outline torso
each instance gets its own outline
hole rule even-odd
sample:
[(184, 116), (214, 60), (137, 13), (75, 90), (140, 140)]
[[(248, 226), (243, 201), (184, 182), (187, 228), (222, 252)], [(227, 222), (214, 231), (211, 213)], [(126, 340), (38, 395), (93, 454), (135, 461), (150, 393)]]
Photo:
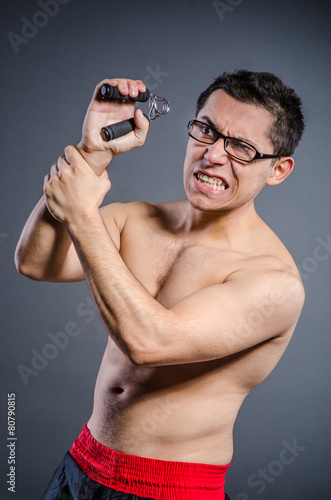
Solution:
[[(95, 439), (113, 449), (126, 453), (165, 460), (221, 464), (225, 465), (231, 461), (233, 450), (232, 434), (234, 423), (241, 405), (248, 393), (268, 376), (282, 355), (290, 339), (292, 331), (232, 356), (212, 361), (160, 367), (143, 367), (133, 365), (110, 338), (101, 365), (95, 390), (93, 414), (87, 425)], [(229, 249), (221, 234), (217, 239), (185, 237), (177, 231), (173, 219), (174, 208), (180, 211), (183, 201), (156, 206), (137, 204), (133, 216), (128, 218), (122, 231), (120, 252), (124, 261), (133, 274), (142, 284), (165, 308), (169, 308), (182, 298), (206, 286), (223, 283), (231, 273), (245, 266), (271, 265), (275, 259), (278, 264), (297, 273), (295, 264), (282, 243), (264, 223), (260, 221), (250, 244), (241, 248)]]

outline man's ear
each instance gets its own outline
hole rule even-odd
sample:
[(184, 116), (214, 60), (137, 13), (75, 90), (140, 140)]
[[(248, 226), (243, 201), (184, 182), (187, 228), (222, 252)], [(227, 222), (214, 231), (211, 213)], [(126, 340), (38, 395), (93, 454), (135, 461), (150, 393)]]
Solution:
[(266, 184), (272, 186), (277, 185), (284, 181), (288, 177), (292, 171), (294, 166), (294, 161), (292, 157), (281, 157), (275, 164), (272, 168), (269, 178)]

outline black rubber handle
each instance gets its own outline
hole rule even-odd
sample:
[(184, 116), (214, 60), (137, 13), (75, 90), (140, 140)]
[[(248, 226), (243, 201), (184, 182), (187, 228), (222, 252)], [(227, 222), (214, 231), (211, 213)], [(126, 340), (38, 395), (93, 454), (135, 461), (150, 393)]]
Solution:
[(135, 126), (135, 123), (133, 118), (127, 120), (113, 124), (109, 126), (105, 127), (102, 128), (101, 133), (102, 138), (106, 141), (109, 141), (115, 139), (124, 135), (134, 130)]
[(145, 102), (149, 99), (150, 95), (150, 93), (148, 89), (143, 93), (139, 92), (137, 96), (133, 98), (128, 95), (122, 95), (119, 91), (117, 86), (115, 87), (108, 84), (105, 84), (101, 87), (100, 92), (101, 94), (104, 99), (112, 100), (131, 101), (136, 101)]
[[(107, 126), (102, 128), (101, 133), (103, 140), (108, 141), (112, 140), (127, 134), (135, 129), (135, 123), (134, 118), (130, 118), (130, 119)], [(144, 115), (148, 120), (148, 118), (144, 113)]]

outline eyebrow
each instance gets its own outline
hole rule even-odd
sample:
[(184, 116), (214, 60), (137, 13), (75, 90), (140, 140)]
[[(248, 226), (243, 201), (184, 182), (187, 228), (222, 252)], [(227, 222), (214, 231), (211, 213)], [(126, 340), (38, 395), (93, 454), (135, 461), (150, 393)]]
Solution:
[[(236, 139), (241, 140), (251, 145), (257, 149), (258, 147), (254, 142), (243, 136), (239, 135), (236, 137), (230, 137)], [(215, 124), (212, 121), (207, 115), (204, 115), (199, 118), (200, 119), (205, 120), (207, 123), (219, 133), (220, 133), (217, 128)]]

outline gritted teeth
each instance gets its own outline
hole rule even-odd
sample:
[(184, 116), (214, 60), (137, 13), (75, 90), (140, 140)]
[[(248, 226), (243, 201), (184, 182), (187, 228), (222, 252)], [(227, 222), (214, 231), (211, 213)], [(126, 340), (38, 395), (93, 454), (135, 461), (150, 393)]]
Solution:
[(219, 179), (214, 177), (210, 177), (205, 174), (199, 172), (195, 174), (197, 179), (204, 184), (215, 189), (220, 190), (224, 190), (229, 187), (228, 186), (222, 179)]

